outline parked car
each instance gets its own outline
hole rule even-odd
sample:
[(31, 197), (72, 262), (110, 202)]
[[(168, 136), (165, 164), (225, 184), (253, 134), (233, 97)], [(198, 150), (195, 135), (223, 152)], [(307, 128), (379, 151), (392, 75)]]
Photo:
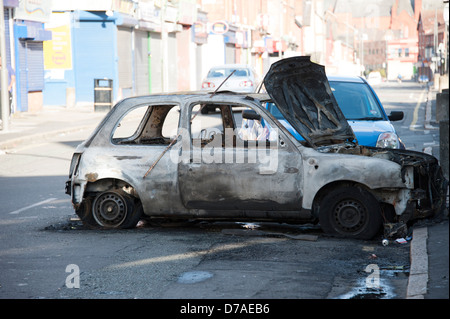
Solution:
[[(405, 145), (398, 136), (394, 127), (391, 123), (391, 121), (403, 120), (404, 115), (402, 111), (392, 111), (388, 117), (380, 101), (372, 87), (363, 78), (355, 76), (353, 77), (347, 76), (345, 77), (329, 76), (328, 79), (334, 96), (340, 108), (355, 134), (359, 144), (367, 146), (405, 149)], [(266, 108), (299, 140), (303, 140), (302, 136), (286, 121), (274, 103), (268, 103)]]
[[(202, 83), (202, 90), (210, 92), (217, 91), (215, 90), (238, 92), (251, 93), (255, 91), (255, 88), (260, 84), (260, 78), (256, 72), (251, 66), (243, 64), (226, 64), (224, 65), (216, 66), (210, 69)], [(203, 115), (213, 110), (211, 106), (207, 106), (202, 109)], [(230, 75), (232, 76), (227, 79)]]
[[(326, 233), (354, 238), (372, 238), (385, 226), (385, 234), (391, 235), (394, 230), (404, 229), (408, 221), (436, 214), (441, 211), (445, 202), (448, 185), (436, 158), (428, 154), (404, 150), (370, 147), (359, 145), (347, 120), (339, 108), (325, 74), (324, 67), (311, 62), (309, 57), (295, 57), (275, 62), (263, 80), (268, 93), (243, 94), (226, 92), (213, 94), (191, 93), (166, 94), (127, 98), (115, 105), (87, 140), (78, 146), (72, 158), (66, 190), (79, 217), (89, 227), (112, 228), (131, 228), (142, 218), (254, 220), (274, 220), (280, 222), (318, 222)], [(266, 102), (274, 102), (284, 117), (303, 137), (303, 141), (296, 140), (265, 107)], [(213, 105), (221, 111), (216, 114), (200, 114), (203, 105)], [(255, 134), (247, 134), (250, 120), (257, 124), (264, 121), (266, 126), (256, 125)]]

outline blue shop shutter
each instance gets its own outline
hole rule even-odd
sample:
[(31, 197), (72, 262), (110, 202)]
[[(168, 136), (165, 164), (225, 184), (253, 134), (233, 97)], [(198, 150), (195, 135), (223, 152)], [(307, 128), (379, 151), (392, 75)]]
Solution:
[(117, 70), (116, 63), (116, 27), (112, 21), (86, 21), (84, 20), (79, 22), (79, 27), (73, 28), (74, 50), (74, 64), (76, 68), (75, 76), (76, 86), (76, 98), (78, 102), (94, 102), (94, 79), (116, 79), (115, 72)]
[(28, 77), (28, 91), (42, 91), (44, 87), (44, 69), (43, 46), (43, 41), (34, 42), (36, 41), (27, 41), (27, 55)]
[[(4, 12), (5, 32), (5, 38), (6, 52), (6, 56), (7, 64), (10, 65), (11, 65), (11, 59), (10, 40), (10, 29), (9, 24), (10, 20), (9, 17), (9, 13), (10, 9), (6, 8), (5, 8)], [(13, 68), (15, 68), (14, 65)]]
[(20, 39), (18, 49), (18, 70), (16, 70), (16, 76), (18, 85), (17, 88), (17, 95), (18, 93), (17, 100), (18, 104), (17, 105), (17, 110), (23, 112), (28, 110), (28, 74), (27, 69), (28, 71), (27, 60), (27, 42)]

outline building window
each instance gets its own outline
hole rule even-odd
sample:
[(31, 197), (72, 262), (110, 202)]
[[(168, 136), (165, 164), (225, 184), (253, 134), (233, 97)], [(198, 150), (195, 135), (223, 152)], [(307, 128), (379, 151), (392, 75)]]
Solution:
[(409, 57), (409, 48), (405, 48), (405, 57)]
[(398, 57), (402, 57), (402, 48), (399, 48), (398, 51)]

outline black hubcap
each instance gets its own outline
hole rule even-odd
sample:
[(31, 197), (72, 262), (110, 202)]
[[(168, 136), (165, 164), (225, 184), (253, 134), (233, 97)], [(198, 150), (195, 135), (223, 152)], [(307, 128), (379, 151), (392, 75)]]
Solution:
[(335, 207), (334, 210), (334, 220), (338, 228), (342, 231), (348, 233), (352, 233), (357, 231), (363, 227), (367, 220), (367, 211), (363, 205), (359, 202), (352, 199), (340, 201)]
[(127, 213), (127, 208), (125, 199), (119, 194), (115, 192), (106, 192), (99, 195), (96, 199), (93, 206), (93, 214), (95, 219), (99, 225), (106, 227), (116, 227), (123, 223)]

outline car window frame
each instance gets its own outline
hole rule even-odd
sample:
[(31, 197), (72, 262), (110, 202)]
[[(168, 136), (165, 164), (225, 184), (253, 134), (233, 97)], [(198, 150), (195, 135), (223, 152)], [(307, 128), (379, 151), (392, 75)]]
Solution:
[[(251, 101), (218, 101), (196, 100), (194, 101), (189, 101), (186, 105), (186, 114), (189, 120), (186, 121), (187, 126), (183, 129), (186, 129), (189, 135), (191, 148), (193, 145), (192, 139), (193, 140), (191, 128), (192, 128), (192, 117), (195, 113), (192, 110), (195, 105), (204, 104), (210, 104), (230, 106), (235, 107), (250, 108), (256, 111), (273, 128), (277, 129), (278, 133), (276, 143), (276, 147), (285, 147), (286, 144), (292, 143), (296, 145), (301, 143), (297, 141), (293, 135), (269, 112), (265, 110), (263, 106), (259, 106), (258, 103), (264, 104), (268, 101), (257, 101), (259, 100)], [(240, 143), (236, 142), (233, 146), (234, 148), (238, 145), (243, 145), (247, 142), (241, 139), (237, 133), (236, 135), (236, 129), (238, 129), (234, 112), (231, 111), (234, 134), (240, 139)], [(271, 147), (273, 147), (274, 141), (272, 141)], [(282, 144), (280, 141), (280, 137), (283, 142)], [(222, 126), (224, 124), (222, 118)], [(252, 142), (250, 146), (254, 146)], [(225, 126), (224, 131), (227, 129)], [(291, 141), (288, 143), (285, 141)]]
[[(146, 124), (143, 125), (144, 119), (151, 115), (150, 107), (163, 105), (172, 106), (171, 109), (178, 106), (179, 108), (179, 113), (177, 127), (177, 135), (180, 130), (180, 127), (182, 119), (181, 113), (182, 107), (182, 103), (179, 101), (170, 101), (150, 101), (137, 104), (130, 107), (123, 111), (122, 113), (111, 127), (108, 140), (109, 144), (113, 146), (145, 146), (143, 147), (152, 146), (165, 146), (169, 144), (157, 144), (159, 143), (151, 144), (125, 144), (121, 144), (114, 141), (114, 135), (116, 130), (123, 119), (132, 112), (137, 109), (141, 107), (147, 107), (144, 116), (139, 123), (137, 127), (135, 132), (130, 136), (124, 139), (130, 139), (133, 137), (135, 138), (140, 135)], [(140, 133), (136, 134), (139, 129), (140, 127)], [(167, 118), (167, 116), (164, 120), (164, 123)], [(171, 111), (169, 109), (168, 113)]]

